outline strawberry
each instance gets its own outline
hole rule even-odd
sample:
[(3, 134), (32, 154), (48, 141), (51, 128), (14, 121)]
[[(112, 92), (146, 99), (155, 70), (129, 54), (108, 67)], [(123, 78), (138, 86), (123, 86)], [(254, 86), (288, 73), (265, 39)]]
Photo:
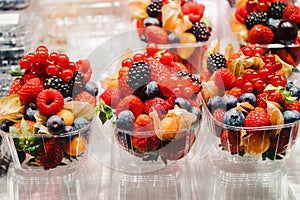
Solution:
[(190, 150), (196, 139), (196, 135), (192, 132), (185, 135), (185, 136), (179, 139), (174, 139), (172, 140), (160, 150), (160, 155), (165, 158), (173, 161), (178, 160), (184, 157)]
[(283, 95), (279, 91), (271, 90), (266, 90), (257, 95), (257, 107), (259, 107), (265, 109), (267, 108), (267, 104), (266, 101), (272, 101), (277, 103), (281, 105), (282, 104), (284, 99), (283, 100)]
[(160, 27), (153, 25), (149, 25), (151, 26), (147, 26), (145, 30), (145, 33), (147, 40), (148, 43), (167, 44), (168, 44), (168, 34), (165, 30)]
[(218, 86), (220, 89), (225, 88), (227, 90), (228, 90), (234, 87), (235, 81), (235, 77), (234, 75), (229, 69), (225, 68), (221, 68), (217, 70), (215, 74), (215, 78), (214, 82), (216, 86)]
[(88, 81), (90, 80), (92, 73), (92, 69), (89, 61), (85, 59), (81, 60), (78, 60), (76, 63), (76, 70), (82, 72), (84, 75), (84, 83), (90, 82)]
[(148, 61), (149, 67), (151, 71), (151, 72), (150, 76), (153, 81), (155, 81), (160, 84), (161, 83), (168, 77), (171, 75), (170, 69), (166, 66), (162, 64), (162, 63), (158, 61), (153, 59), (153, 60)]
[(237, 87), (234, 87), (230, 89), (231, 90), (226, 91), (226, 95), (230, 95), (235, 96), (238, 100), (240, 97), (244, 92), (241, 88)]
[(54, 89), (45, 89), (38, 94), (36, 102), (37, 104), (38, 109), (41, 114), (50, 115), (56, 114), (58, 112), (63, 109), (64, 103), (64, 98), (60, 92), (58, 90)]
[(126, 110), (130, 110), (134, 115), (136, 119), (141, 113), (142, 115), (143, 109), (143, 105), (142, 101), (136, 96), (134, 95), (130, 95), (128, 96), (127, 96), (120, 101), (116, 108), (116, 114), (118, 115), (121, 111)]
[(259, 109), (251, 111), (250, 111), (245, 118), (244, 122), (244, 126), (247, 127), (254, 127), (269, 126), (271, 123), (270, 117), (266, 112), (266, 111)]
[(10, 88), (9, 95), (13, 94), (17, 94), (23, 85), (24, 83), (23, 84), (23, 79), (21, 78), (17, 78), (15, 79), (14, 79), (13, 83), (12, 83)]
[(21, 88), (18, 93), (20, 100), (22, 104), (27, 105), (32, 102), (33, 103), (37, 102), (36, 101), (36, 99), (40, 91), (41, 92), (43, 89), (43, 85), (39, 78), (34, 78), (29, 80), (28, 80)]
[(170, 107), (169, 103), (163, 99), (159, 97), (154, 97), (156, 98), (146, 100), (144, 103), (143, 110), (146, 114), (149, 114), (154, 108), (158, 113), (160, 117), (161, 117), (166, 114)]
[(179, 62), (172, 62), (170, 65), (172, 70), (175, 72), (189, 72), (185, 65), (183, 63)]
[(58, 138), (51, 138), (48, 140), (44, 141), (43, 146), (40, 150), (39, 150), (37, 158), (36, 156), (36, 161), (40, 166), (45, 168), (46, 169), (54, 168), (58, 166), (62, 161), (62, 160), (64, 157), (64, 151), (62, 143), (60, 142)]
[(300, 112), (300, 102), (297, 100), (293, 100), (293, 103), (290, 102), (286, 100), (284, 100), (283, 106), (285, 110), (295, 110), (299, 112)]
[(273, 43), (274, 38), (274, 34), (272, 30), (268, 27), (260, 24), (256, 24), (258, 25), (254, 25), (250, 30), (249, 35), (249, 43), (254, 44), (269, 44)]
[(99, 97), (101, 99), (109, 106), (113, 108), (116, 108), (120, 100), (120, 92), (118, 88), (109, 88), (105, 90)]
[(237, 8), (235, 12), (235, 17), (240, 23), (244, 24), (246, 18), (248, 14), (248, 12), (246, 8), (246, 6), (241, 6)]
[(96, 106), (96, 97), (89, 93), (90, 92), (85, 91), (81, 91), (74, 99), (74, 101), (85, 102), (86, 102), (94, 106)]
[(204, 5), (196, 2), (188, 2), (182, 5), (181, 10), (184, 15), (188, 15), (191, 22), (195, 22), (201, 20), (201, 17), (202, 19), (204, 13), (205, 7)]
[(235, 154), (242, 151), (244, 147), (240, 146), (240, 132), (236, 131), (233, 131), (226, 129), (221, 133), (221, 144), (224, 149), (224, 150), (229, 151), (231, 154)]
[(295, 22), (296, 24), (300, 23), (300, 8), (293, 4), (288, 4), (285, 8), (283, 12), (283, 20), (286, 20)]

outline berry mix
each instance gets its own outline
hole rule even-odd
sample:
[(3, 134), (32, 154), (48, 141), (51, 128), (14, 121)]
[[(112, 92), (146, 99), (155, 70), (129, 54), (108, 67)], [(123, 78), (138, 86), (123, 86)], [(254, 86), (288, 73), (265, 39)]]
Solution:
[(39, 166), (46, 169), (54, 168), (65, 163), (68, 160), (78, 159), (82, 155), (85, 150), (88, 140), (89, 129), (96, 104), (96, 97), (98, 93), (98, 88), (96, 84), (90, 81), (92, 70), (88, 60), (79, 60), (73, 63), (66, 54), (51, 52), (43, 45), (37, 47), (35, 52), (31, 52), (19, 60), (20, 69), (10, 72), (14, 77), (8, 95), (0, 99), (0, 125), (2, 137), (10, 134), (8, 139), (12, 139), (17, 152), (20, 163), (25, 163), (29, 166)]
[(202, 85), (202, 89), (201, 93), (206, 106), (206, 111), (209, 111), (208, 115), (213, 121), (213, 129), (215, 133), (220, 139), (220, 145), (222, 149), (233, 154), (246, 155), (262, 155), (263, 159), (268, 158), (272, 160), (282, 158), (290, 146), (295, 143), (298, 131), (300, 116), (300, 88), (289, 78), (294, 67), (284, 62), (275, 54), (268, 52), (263, 52), (262, 48), (258, 46), (253, 47), (247, 46), (235, 53), (232, 48), (226, 48), (226, 54), (219, 53), (218, 48), (213, 47), (208, 51), (205, 68), (201, 74)]
[[(205, 5), (192, 0), (155, 0), (147, 1), (141, 0), (139, 1), (129, 1), (129, 10), (133, 19), (136, 19), (136, 25), (139, 37), (143, 42), (162, 44), (178, 44), (189, 43), (204, 42), (208, 41), (211, 35), (212, 27), (210, 22), (204, 15)], [(177, 54), (186, 59), (192, 55), (194, 50), (191, 48), (186, 49), (177, 49)]]
[(181, 63), (176, 61), (176, 54), (170, 51), (160, 50), (155, 43), (148, 43), (144, 53), (132, 53), (132, 55), (122, 59), (118, 72), (107, 77), (101, 80), (103, 91), (100, 95), (100, 118), (104, 124), (106, 122), (108, 107), (113, 109), (115, 129), (115, 134), (119, 143), (124, 149), (132, 154), (145, 160), (157, 160), (160, 155), (164, 163), (168, 160), (177, 160), (183, 157), (187, 154), (194, 142), (197, 134), (196, 130), (199, 126), (202, 115), (199, 104), (196, 99), (197, 95), (200, 91), (200, 84), (198, 78), (188, 72), (186, 66)]

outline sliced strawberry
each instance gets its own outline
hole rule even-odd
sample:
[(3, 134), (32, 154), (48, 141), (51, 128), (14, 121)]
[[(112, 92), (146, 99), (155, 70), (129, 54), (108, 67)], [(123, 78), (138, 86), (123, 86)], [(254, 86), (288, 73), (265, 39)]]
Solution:
[(99, 97), (101, 99), (109, 106), (113, 108), (116, 108), (118, 104), (120, 101), (120, 92), (118, 88), (109, 88), (105, 90)]

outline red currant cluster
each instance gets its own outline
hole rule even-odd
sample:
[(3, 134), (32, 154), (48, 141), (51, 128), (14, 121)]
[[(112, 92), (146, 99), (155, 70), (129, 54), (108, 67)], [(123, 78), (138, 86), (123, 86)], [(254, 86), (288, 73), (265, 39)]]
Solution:
[[(269, 54), (264, 55), (263, 59), (264, 63), (265, 63), (263, 67), (257, 71), (253, 69), (249, 69), (245, 70), (243, 76), (238, 76), (237, 75), (235, 84), (245, 92), (251, 92), (255, 90), (260, 91), (264, 90), (267, 84), (271, 84), (276, 87), (279, 86), (285, 87), (287, 82), (287, 79), (284, 73), (281, 69), (282, 69), (282, 63), (278, 61), (276, 61), (276, 58), (274, 54), (269, 53)], [(249, 47), (245, 47), (242, 50), (243, 54), (250, 57), (257, 56), (262, 57), (261, 55), (263, 51), (262, 48), (258, 47), (253, 48)]]
[(246, 9), (249, 13), (252, 12), (267, 12), (270, 4), (272, 3), (272, 0), (248, 0), (246, 4)]
[(60, 78), (66, 82), (68, 82), (72, 79), (74, 74), (76, 71), (76, 65), (75, 63), (70, 61), (68, 56), (66, 54), (54, 52), (49, 52), (47, 47), (46, 47), (42, 45), (37, 47), (35, 53), (29, 53), (24, 57), (20, 59), (19, 64), (21, 68), (25, 70), (25, 74), (33, 74), (41, 76), (46, 75), (52, 76), (56, 76)]

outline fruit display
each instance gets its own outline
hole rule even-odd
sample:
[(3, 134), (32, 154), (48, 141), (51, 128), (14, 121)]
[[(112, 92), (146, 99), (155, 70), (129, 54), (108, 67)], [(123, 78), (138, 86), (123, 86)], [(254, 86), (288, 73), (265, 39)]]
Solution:
[[(299, 33), (300, 17), (300, 8), (296, 5), (283, 0), (278, 1), (270, 0), (247, 0), (239, 3), (235, 11), (231, 21), (232, 30), (235, 34), (242, 45), (255, 44), (265, 45), (266, 51), (269, 45), (279, 49), (281, 58), (295, 66), (300, 63), (295, 63), (295, 61), (299, 56), (300, 47), (299, 42), (300, 31)], [(294, 48), (283, 48), (283, 46), (294, 46)], [(276, 54), (280, 54), (277, 51)]]
[(260, 46), (252, 47), (247, 46), (236, 52), (228, 45), (223, 55), (217, 45), (209, 50), (205, 60), (206, 66), (201, 75), (202, 85), (201, 96), (204, 102), (204, 106), (203, 111), (207, 117), (209, 122), (210, 133), (218, 137), (220, 149), (233, 155), (237, 154), (243, 157), (256, 156), (260, 156), (264, 160), (268, 159), (273, 160), (284, 158), (292, 148), (296, 140), (299, 131), (300, 113), (300, 90), (298, 82), (290, 78), (294, 67), (284, 62), (275, 54), (267, 52), (263, 54), (263, 50)]
[[(212, 31), (212, 26), (210, 20), (204, 15), (205, 11), (205, 5), (200, 2), (191, 0), (188, 1), (184, 0), (129, 0), (128, 2), (129, 10), (131, 17), (136, 20), (136, 26), (138, 33), (138, 35), (142, 41), (150, 43), (155, 43), (163, 45), (169, 44), (177, 47), (177, 53), (184, 59), (188, 58), (196, 52), (194, 47), (198, 46), (206, 42), (210, 39)], [(182, 48), (176, 46), (190, 44), (190, 46)]]
[(148, 43), (145, 49), (139, 51), (129, 52), (111, 65), (104, 72), (100, 79), (102, 91), (99, 96), (99, 117), (104, 125), (109, 120), (114, 130), (111, 134), (116, 144), (122, 152), (131, 154), (133, 159), (125, 162), (134, 162), (134, 159), (153, 162), (147, 162), (148, 167), (158, 162), (166, 163), (179, 160), (188, 154), (198, 136), (202, 114), (201, 107), (196, 98), (200, 90), (200, 84), (196, 75), (191, 74), (183, 64), (174, 59), (176, 55), (174, 52), (160, 49), (153, 43)]
[(92, 70), (89, 61), (84, 59), (72, 62), (66, 54), (55, 52), (50, 52), (46, 46), (41, 45), (36, 48), (36, 51), (28, 53), (23, 57), (19, 61), (20, 68), (10, 73), (14, 78), (9, 89), (9, 93), (0, 99), (0, 133), (4, 141), (8, 144), (14, 163), (15, 168), (23, 170), (32, 169), (43, 171), (66, 165), (70, 169), (86, 156), (84, 155), (89, 139), (90, 127), (93, 119), (98, 91), (97, 85), (90, 81)]

